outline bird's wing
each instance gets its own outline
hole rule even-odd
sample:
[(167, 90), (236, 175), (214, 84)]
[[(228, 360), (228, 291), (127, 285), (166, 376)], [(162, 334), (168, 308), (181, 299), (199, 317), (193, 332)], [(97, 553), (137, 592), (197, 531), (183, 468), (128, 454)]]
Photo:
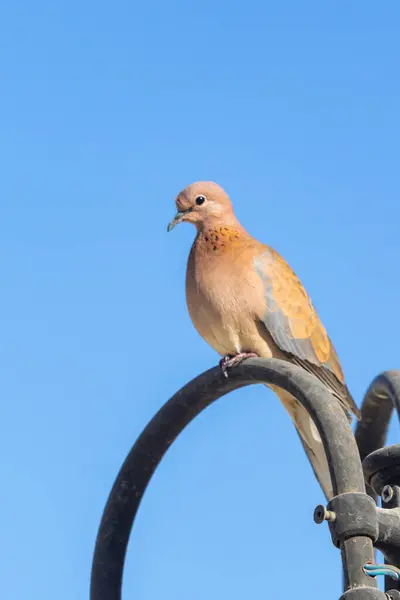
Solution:
[(338, 357), (331, 341), (314, 308), (308, 295), (298, 278), (290, 267), (279, 254), (269, 247), (264, 247), (263, 251), (256, 256), (253, 263), (256, 272), (263, 284), (265, 304), (256, 316), (260, 320), (261, 326), (265, 327), (275, 343), (288, 359), (312, 373), (325, 384), (340, 401), (346, 412), (353, 411), (359, 418), (359, 411), (346, 386)]

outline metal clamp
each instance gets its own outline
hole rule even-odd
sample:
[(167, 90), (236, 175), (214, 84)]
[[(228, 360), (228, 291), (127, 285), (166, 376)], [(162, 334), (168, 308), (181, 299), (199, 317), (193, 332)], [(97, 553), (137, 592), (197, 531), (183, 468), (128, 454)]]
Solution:
[(366, 536), (370, 538), (375, 542), (378, 537), (378, 524), (375, 501), (367, 495), (362, 493), (345, 493), (334, 497), (328, 504), (326, 509), (323, 505), (317, 506), (314, 512), (314, 522), (321, 523), (325, 520), (328, 522), (333, 542), (336, 547), (340, 547), (341, 542), (350, 538), (358, 536)]
[[(385, 593), (378, 589), (369, 587), (357, 587), (359, 588), (351, 589), (347, 590), (340, 598), (340, 600), (389, 600), (388, 596)], [(396, 597), (392, 600), (398, 600)]]

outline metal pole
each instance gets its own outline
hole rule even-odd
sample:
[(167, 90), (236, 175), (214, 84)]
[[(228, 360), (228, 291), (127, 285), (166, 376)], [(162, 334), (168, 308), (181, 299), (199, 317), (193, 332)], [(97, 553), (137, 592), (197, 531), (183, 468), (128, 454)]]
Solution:
[[(359, 450), (360, 456), (362, 461), (379, 449), (385, 446), (388, 429), (393, 410), (397, 411), (397, 415), (400, 419), (400, 371), (391, 370), (383, 373), (374, 379), (366, 392), (361, 409), (362, 420), (356, 426), (355, 437)], [(385, 576), (385, 590), (400, 589), (400, 582), (396, 582)], [(399, 506), (400, 499), (397, 490), (392, 500), (385, 504), (385, 508), (395, 508)], [(369, 495), (377, 502), (377, 495), (374, 489), (367, 483), (366, 488)], [(385, 561), (394, 564), (398, 564), (388, 552), (384, 546)], [(369, 476), (368, 467), (370, 460), (367, 459), (364, 464), (364, 471), (368, 482)]]

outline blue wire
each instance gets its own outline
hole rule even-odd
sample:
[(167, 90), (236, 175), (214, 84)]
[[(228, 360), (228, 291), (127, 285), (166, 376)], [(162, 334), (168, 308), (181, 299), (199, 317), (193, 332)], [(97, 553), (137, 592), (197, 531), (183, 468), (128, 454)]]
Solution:
[(400, 580), (400, 569), (391, 565), (379, 564), (365, 564), (363, 568), (366, 574), (371, 577), (375, 577), (381, 575), (390, 577), (395, 580)]

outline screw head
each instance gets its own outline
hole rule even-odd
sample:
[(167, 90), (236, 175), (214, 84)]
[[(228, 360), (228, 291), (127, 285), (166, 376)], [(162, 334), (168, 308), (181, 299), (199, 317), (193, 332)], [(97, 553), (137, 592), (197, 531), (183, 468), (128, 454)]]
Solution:
[(315, 523), (320, 524), (325, 520), (326, 514), (326, 509), (324, 505), (319, 505), (315, 508), (313, 517), (315, 522)]
[(382, 490), (381, 497), (383, 502), (387, 503), (393, 498), (394, 492), (392, 487), (388, 485), (386, 485)]
[(332, 522), (335, 521), (336, 517), (336, 513), (332, 511), (327, 510), (324, 505), (319, 505), (315, 508), (314, 513), (314, 519), (315, 523), (320, 524), (324, 521)]

